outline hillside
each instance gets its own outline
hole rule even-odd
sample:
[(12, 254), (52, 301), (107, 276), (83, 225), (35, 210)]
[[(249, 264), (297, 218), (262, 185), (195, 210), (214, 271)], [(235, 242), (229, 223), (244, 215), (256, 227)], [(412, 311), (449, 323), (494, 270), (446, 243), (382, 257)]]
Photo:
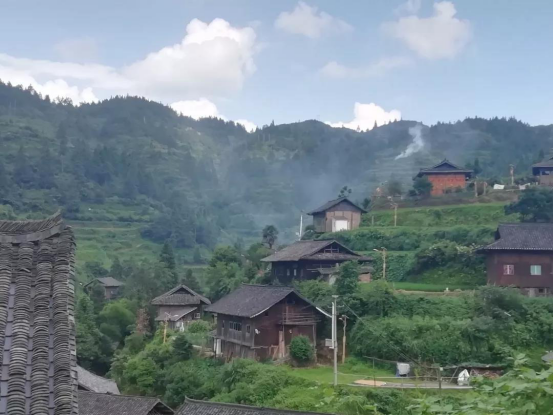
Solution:
[[(167, 239), (188, 262), (198, 245), (206, 255), (216, 244), (258, 240), (260, 228), (273, 223), (281, 230), (279, 238), (282, 243), (292, 240), (298, 224), (300, 211), (310, 209), (335, 196), (343, 185), (353, 188), (353, 199), (361, 201), (383, 182), (394, 179), (403, 184), (403, 192), (407, 191), (415, 171), (447, 156), (459, 164), (471, 163), (479, 157), (483, 177), (504, 176), (509, 163), (515, 163), (518, 174), (525, 176), (531, 163), (553, 146), (553, 126), (532, 127), (514, 119), (473, 119), (421, 128), (422, 150), (404, 158), (395, 159), (413, 142), (415, 121), (399, 121), (364, 132), (334, 128), (317, 121), (265, 126), (250, 134), (240, 125), (216, 119), (195, 120), (178, 115), (168, 107), (142, 98), (117, 97), (94, 104), (76, 106), (44, 100), (34, 91), (0, 83), (0, 200), (4, 217), (30, 218), (43, 216), (60, 208), (84, 235), (99, 237), (85, 249), (98, 245), (98, 252), (88, 257), (100, 258), (105, 251), (107, 266), (115, 256), (124, 256), (131, 238), (133, 250), (155, 251)], [(94, 222), (112, 223), (110, 232), (100, 231)], [(111, 240), (121, 245), (113, 250)], [(130, 233), (113, 229), (134, 229)], [(377, 222), (384, 225), (384, 215)]]

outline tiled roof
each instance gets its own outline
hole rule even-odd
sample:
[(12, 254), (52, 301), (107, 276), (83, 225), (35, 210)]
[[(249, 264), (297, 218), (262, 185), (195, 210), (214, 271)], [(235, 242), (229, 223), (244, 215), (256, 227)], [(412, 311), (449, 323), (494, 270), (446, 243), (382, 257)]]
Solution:
[(533, 164), (532, 166), (533, 168), (546, 167), (553, 167), (553, 157), (552, 157), (547, 160)]
[(108, 277), (110, 276), (106, 277), (98, 278), (96, 279), (103, 285), (107, 287), (117, 287), (122, 286), (125, 284), (124, 283), (112, 277)]
[[(290, 295), (293, 294), (314, 307), (317, 307), (308, 300), (303, 297), (291, 287), (263, 285), (255, 285), (243, 284), (243, 285), (210, 306), (206, 308), (207, 312), (250, 318), (255, 316), (273, 306)], [(319, 309), (322, 313), (326, 313)]]
[(301, 259), (314, 260), (324, 260), (347, 261), (358, 261), (365, 262), (372, 261), (372, 257), (363, 256), (357, 255), (359, 254), (337, 253), (320, 252), (309, 256), (304, 257)]
[[(267, 262), (292, 261), (298, 261), (301, 259), (305, 259), (318, 253), (328, 246), (334, 243), (341, 246), (342, 249), (359, 260), (361, 256), (334, 240), (313, 240), (311, 241), (298, 241), (261, 260)], [(333, 259), (332, 257), (327, 259)]]
[(468, 169), (462, 168), (454, 164), (445, 158), (444, 160), (434, 166), (427, 168), (420, 169), (419, 173), (416, 175), (419, 177), (425, 174), (436, 174), (457, 173), (465, 173), (466, 175), (470, 175), (474, 172)]
[[(193, 311), (197, 309), (197, 307), (186, 307), (173, 312), (172, 313), (172, 314), (168, 316), (168, 321), (176, 322)], [(154, 320), (159, 321), (165, 321), (166, 316), (159, 316)]]
[(324, 212), (342, 202), (346, 202), (356, 208), (361, 212), (366, 213), (367, 211), (351, 201), (350, 199), (346, 197), (342, 197), (327, 202), (323, 205), (318, 208), (311, 211), (306, 214), (311, 215)]
[(115, 381), (99, 376), (85, 369), (80, 366), (76, 366), (78, 383), (79, 388), (87, 391), (99, 393), (108, 393), (116, 395), (120, 394), (118, 387)]
[(174, 411), (158, 399), (149, 397), (102, 394), (84, 391), (79, 391), (78, 395), (79, 399), (79, 415), (173, 415)]
[(480, 251), (505, 250), (523, 250), (546, 251), (553, 251), (553, 224), (549, 223), (505, 223), (499, 225), (496, 234), (496, 241), (480, 249)]
[(201, 401), (186, 399), (184, 404), (177, 410), (175, 415), (288, 415), (314, 415), (318, 413), (308, 412), (260, 407), (223, 403)]
[(185, 285), (182, 284), (169, 291), (155, 298), (151, 302), (151, 304), (156, 305), (198, 305), (202, 303), (211, 304), (209, 299), (197, 293)]
[(61, 215), (57, 214), (45, 220), (21, 222), (0, 221), (0, 363), (1, 367), (0, 390), (0, 414), (31, 414), (70, 415), (78, 414), (74, 307), (74, 266), (75, 244), (72, 230), (62, 222)]

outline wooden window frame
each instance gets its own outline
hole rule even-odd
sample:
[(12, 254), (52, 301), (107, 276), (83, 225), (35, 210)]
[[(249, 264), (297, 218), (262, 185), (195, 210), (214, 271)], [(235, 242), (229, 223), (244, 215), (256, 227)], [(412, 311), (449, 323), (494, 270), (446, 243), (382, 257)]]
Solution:
[(515, 268), (513, 264), (504, 264), (503, 267), (503, 275), (514, 275), (515, 273), (514, 268)]
[[(534, 264), (536, 265), (530, 265), (530, 275), (534, 276), (538, 276), (542, 275), (542, 265), (538, 264)], [(539, 267), (539, 273), (534, 273), (534, 267)]]

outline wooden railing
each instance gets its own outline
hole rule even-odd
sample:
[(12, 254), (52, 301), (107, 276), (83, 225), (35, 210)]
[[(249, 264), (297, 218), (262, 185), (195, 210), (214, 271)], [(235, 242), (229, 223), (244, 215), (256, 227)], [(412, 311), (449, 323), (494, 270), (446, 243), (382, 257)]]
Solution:
[(301, 313), (301, 312), (286, 312), (282, 314), (282, 319), (280, 320), (280, 324), (291, 325), (313, 324), (318, 323), (319, 319), (314, 313), (310, 312)]

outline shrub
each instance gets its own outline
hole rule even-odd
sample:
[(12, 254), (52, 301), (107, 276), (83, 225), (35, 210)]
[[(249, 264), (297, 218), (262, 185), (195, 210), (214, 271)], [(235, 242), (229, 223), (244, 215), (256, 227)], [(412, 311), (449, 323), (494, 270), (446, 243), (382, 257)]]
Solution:
[(310, 342), (308, 338), (300, 335), (293, 338), (290, 343), (290, 355), (296, 362), (304, 364), (310, 362), (313, 358), (313, 347)]
[(189, 324), (187, 330), (190, 333), (204, 333), (210, 331), (211, 327), (211, 325), (209, 322), (201, 320), (197, 320), (199, 321), (194, 321)]
[(187, 338), (185, 333), (178, 333), (173, 340), (173, 353), (175, 357), (179, 360), (187, 360), (191, 358), (193, 354), (193, 349), (192, 345)]

